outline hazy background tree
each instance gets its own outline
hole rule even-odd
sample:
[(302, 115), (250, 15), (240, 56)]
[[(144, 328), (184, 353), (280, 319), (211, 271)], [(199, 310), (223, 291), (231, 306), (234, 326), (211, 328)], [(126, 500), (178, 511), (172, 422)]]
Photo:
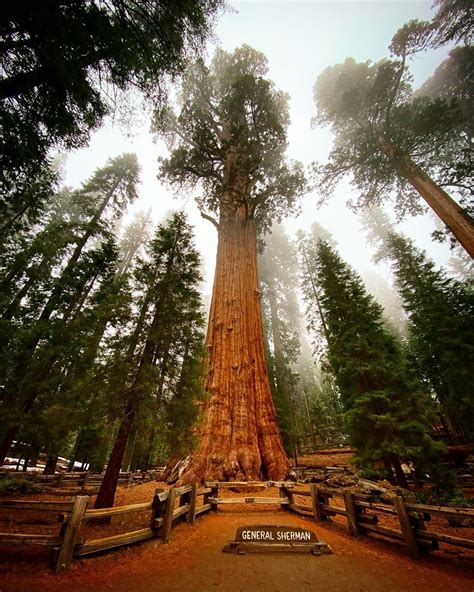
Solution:
[(304, 414), (304, 402), (301, 397), (301, 392), (298, 388), (299, 377), (294, 371), (294, 366), (300, 355), (299, 331), (301, 324), (301, 317), (297, 300), (298, 280), (298, 264), (294, 250), (281, 225), (273, 225), (270, 234), (265, 237), (265, 245), (263, 253), (258, 259), (260, 284), (262, 293), (262, 307), (267, 355), (267, 365), (274, 404), (276, 408), (278, 424), (281, 430), (285, 447), (288, 453), (294, 457), (297, 465), (297, 456), (302, 442)]
[(371, 242), (378, 247), (377, 259), (385, 258), (391, 265), (396, 285), (409, 321), (408, 326), (409, 347), (424, 382), (434, 392), (441, 407), (441, 414), (457, 433), (458, 438), (472, 438), (472, 398), (470, 392), (470, 374), (473, 363), (473, 305), (472, 284), (470, 280), (461, 281), (448, 276), (444, 270), (438, 269), (425, 252), (415, 247), (411, 241), (395, 231), (389, 219), (380, 209), (370, 209), (364, 213), (364, 223)]
[[(451, 83), (456, 79), (449, 92), (413, 94), (407, 60), (430, 43), (431, 26), (413, 20), (397, 32), (390, 47), (393, 58), (374, 62), (357, 63), (350, 57), (342, 64), (327, 68), (318, 78), (314, 88), (314, 98), (318, 111), (315, 123), (330, 126), (335, 136), (334, 146), (327, 164), (314, 166), (318, 186), (324, 197), (330, 196), (336, 184), (348, 174), (358, 192), (358, 200), (353, 206), (361, 208), (371, 205), (379, 205), (383, 200), (394, 199), (398, 216), (422, 211), (419, 194), (443, 221), (466, 250), (474, 257), (474, 230), (468, 200), (471, 196), (472, 180), (472, 151), (470, 117), (463, 110), (467, 90), (472, 103), (472, 85), (462, 85), (462, 93), (456, 75), (449, 79)], [(444, 187), (451, 187), (464, 209), (445, 192)]]

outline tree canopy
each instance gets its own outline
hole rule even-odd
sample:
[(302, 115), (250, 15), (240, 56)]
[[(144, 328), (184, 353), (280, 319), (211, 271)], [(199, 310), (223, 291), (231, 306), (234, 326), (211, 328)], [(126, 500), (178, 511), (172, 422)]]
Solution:
[(69, 2), (22, 0), (4, 5), (0, 25), (0, 45), (2, 52), (2, 75), (0, 79), (0, 116), (2, 125), (1, 148), (1, 188), (6, 191), (17, 189), (26, 183), (29, 176), (40, 169), (50, 147), (76, 148), (85, 144), (90, 134), (116, 106), (118, 92), (137, 88), (150, 100), (161, 100), (166, 94), (167, 79), (181, 72), (188, 58), (202, 48), (210, 34), (213, 18), (222, 6), (222, 0), (151, 1), (122, 0), (92, 1), (73, 0)]
[[(357, 190), (357, 201), (351, 205), (358, 208), (379, 204), (388, 199), (393, 199), (399, 218), (408, 213), (415, 214), (424, 209), (419, 200), (420, 195), (443, 221), (468, 252), (474, 257), (474, 244), (472, 240), (474, 225), (469, 214), (469, 201), (472, 191), (472, 133), (471, 116), (465, 107), (466, 101), (472, 101), (472, 85), (467, 80), (469, 68), (466, 56), (468, 49), (452, 54), (450, 59), (458, 68), (448, 77), (435, 73), (436, 83), (428, 83), (424, 92), (413, 93), (408, 65), (409, 58), (429, 45), (432, 25), (411, 20), (396, 33), (390, 46), (392, 57), (375, 63), (370, 62), (358, 63), (352, 58), (346, 59), (344, 63), (329, 67), (319, 75), (314, 88), (314, 98), (318, 111), (315, 123), (330, 126), (335, 135), (334, 145), (327, 164), (314, 166), (315, 179), (324, 199), (330, 196), (336, 184), (348, 174)], [(444, 187), (453, 190), (463, 209), (445, 192)], [(443, 92), (436, 92), (441, 77), (444, 85)]]
[(275, 88), (274, 84), (265, 78), (268, 70), (266, 57), (245, 44), (231, 54), (217, 49), (209, 69), (200, 60), (188, 68), (184, 76), (181, 88), (179, 110), (177, 114), (168, 109), (158, 112), (155, 121), (155, 129), (167, 139), (172, 150), (170, 158), (161, 160), (161, 173), (175, 186), (191, 188), (199, 186), (202, 190), (198, 203), (204, 216), (225, 217), (241, 205), (245, 206), (247, 216), (255, 221), (260, 230), (268, 229), (272, 220), (279, 221), (293, 208), (304, 187), (304, 179), (301, 164), (289, 163), (285, 160), (286, 132), (289, 123), (288, 96)]

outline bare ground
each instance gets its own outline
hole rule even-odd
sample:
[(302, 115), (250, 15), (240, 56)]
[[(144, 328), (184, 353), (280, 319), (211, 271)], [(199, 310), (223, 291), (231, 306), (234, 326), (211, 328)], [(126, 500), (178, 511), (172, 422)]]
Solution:
[[(170, 544), (164, 545), (158, 541), (149, 541), (89, 558), (74, 560), (70, 570), (58, 576), (52, 574), (49, 567), (50, 551), (31, 547), (0, 548), (0, 592), (97, 592), (109, 590), (120, 592), (203, 592), (219, 590), (223, 592), (284, 592), (291, 591), (358, 592), (405, 592), (410, 589), (419, 592), (473, 592), (474, 568), (471, 554), (444, 546), (438, 551), (418, 561), (409, 558), (403, 545), (373, 537), (350, 537), (344, 520), (338, 517), (332, 522), (315, 524), (312, 520), (282, 511), (266, 506), (229, 506), (199, 518), (194, 526), (179, 524), (172, 532)], [(335, 554), (316, 557), (309, 555), (253, 554), (242, 556), (221, 552), (227, 541), (233, 539), (238, 525), (272, 524), (301, 526), (314, 530), (319, 538), (331, 546)], [(150, 499), (157, 483), (149, 483), (129, 489), (120, 487), (115, 504), (121, 505)], [(123, 522), (126, 517), (115, 517), (106, 533), (129, 529), (136, 524)], [(86, 536), (93, 538), (96, 533), (88, 528)], [(131, 515), (133, 520), (140, 521), (140, 515)], [(275, 495), (266, 491), (263, 495)]]

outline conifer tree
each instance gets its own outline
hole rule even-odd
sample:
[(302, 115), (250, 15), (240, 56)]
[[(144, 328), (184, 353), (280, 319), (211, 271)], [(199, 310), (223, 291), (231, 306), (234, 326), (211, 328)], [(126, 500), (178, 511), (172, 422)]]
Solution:
[(188, 58), (201, 52), (210, 33), (214, 17), (222, 5), (221, 0), (190, 0), (178, 3), (173, 0), (149, 1), (112, 0), (105, 2), (101, 0), (61, 2), (54, 0), (21, 0), (3, 6), (0, 34), (2, 53), (2, 69), (0, 73), (0, 117), (3, 125), (0, 143), (0, 194), (10, 196), (9, 205), (27, 192), (32, 200), (22, 200), (24, 205), (35, 206), (34, 183), (49, 168), (44, 164), (50, 148), (77, 148), (85, 144), (91, 131), (99, 126), (106, 115), (112, 113), (121, 105), (120, 92), (138, 88), (145, 98), (159, 103), (165, 98), (168, 79), (177, 75), (183, 70)]
[(257, 234), (265, 232), (274, 220), (278, 221), (294, 207), (296, 199), (304, 189), (304, 179), (300, 165), (287, 162), (285, 155), (288, 120), (287, 97), (265, 78), (268, 70), (266, 57), (248, 46), (243, 46), (230, 54), (218, 49), (209, 68), (198, 62), (188, 69), (183, 80), (179, 113), (162, 112), (156, 120), (156, 128), (168, 138), (173, 149), (169, 158), (162, 162), (161, 173), (178, 187), (198, 187), (203, 190), (198, 202), (202, 215), (217, 227), (218, 239), (215, 280), (208, 329), (208, 371), (205, 388), (209, 396), (200, 433), (200, 443), (183, 478), (191, 482), (212, 479), (224, 480), (279, 479), (287, 474), (288, 466), (276, 420), (265, 366), (257, 266)]
[[(150, 261), (144, 263), (137, 271), (138, 281), (144, 285), (138, 315), (127, 349), (127, 357), (122, 363), (127, 374), (122, 388), (123, 408), (118, 429), (103, 481), (95, 503), (96, 508), (112, 506), (128, 440), (141, 407), (151, 398), (161, 407), (164, 402), (165, 378), (175, 371), (174, 367), (179, 354), (184, 364), (188, 362), (187, 357), (191, 350), (191, 341), (199, 338), (203, 322), (198, 287), (201, 280), (200, 258), (192, 242), (192, 231), (183, 214), (173, 214), (168, 222), (159, 226), (149, 248)], [(179, 396), (184, 397), (183, 390)]]
[(406, 312), (410, 321), (410, 348), (416, 359), (423, 377), (434, 391), (444, 411), (459, 434), (464, 438), (470, 440), (474, 439), (474, 429), (472, 420), (474, 409), (471, 385), (474, 362), (474, 299), (471, 285), (448, 277), (444, 270), (439, 270), (423, 251), (416, 248), (411, 241), (400, 235), (393, 233), (388, 236), (387, 245), (397, 286)]
[[(80, 219), (69, 227), (75, 232), (63, 241), (63, 246), (69, 246), (65, 263), (61, 260), (55, 270), (57, 274), (44, 278), (35, 274), (35, 290), (28, 292), (27, 308), (18, 332), (13, 332), (6, 327), (7, 338), (3, 340), (2, 372), (4, 372), (3, 409), (5, 414), (0, 447), (0, 462), (4, 459), (25, 415), (30, 412), (41, 389), (40, 385), (47, 379), (58, 357), (58, 346), (61, 342), (66, 329), (87, 300), (99, 278), (101, 262), (107, 260), (106, 245), (110, 238), (111, 223), (120, 217), (126, 207), (136, 196), (136, 186), (138, 179), (138, 166), (135, 155), (128, 154), (111, 160), (94, 174), (74, 196), (82, 206)], [(43, 241), (43, 245), (48, 246), (48, 241)], [(98, 241), (98, 246), (94, 246), (94, 241)]]
[(312, 270), (320, 291), (320, 306), (324, 314), (327, 334), (329, 338), (327, 358), (338, 385), (344, 410), (346, 430), (356, 451), (355, 461), (362, 467), (374, 468), (381, 464), (391, 473), (393, 468), (399, 484), (406, 487), (407, 483), (401, 465), (402, 461), (412, 461), (419, 469), (434, 462), (439, 451), (430, 434), (433, 420), (433, 415), (430, 403), (412, 372), (397, 340), (384, 326), (381, 308), (366, 291), (361, 280), (355, 273), (339, 256), (329, 243), (319, 240), (316, 246), (316, 257), (312, 262)]
[[(446, 92), (432, 97), (427, 94), (413, 94), (408, 66), (409, 58), (428, 46), (432, 30), (429, 24), (411, 21), (396, 33), (390, 46), (392, 58), (375, 62), (358, 63), (350, 57), (343, 63), (328, 68), (319, 76), (314, 88), (314, 97), (318, 110), (317, 123), (330, 126), (335, 135), (335, 143), (327, 164), (315, 166), (317, 184), (325, 197), (330, 196), (336, 183), (348, 174), (358, 191), (357, 209), (378, 204), (390, 196), (395, 200), (399, 216), (422, 211), (420, 196), (444, 223), (467, 252), (474, 258), (474, 223), (470, 214), (469, 199), (472, 192), (472, 128), (470, 117), (462, 107), (466, 100), (466, 91), (472, 103), (472, 85), (454, 86), (450, 95)], [(456, 199), (447, 193), (446, 188), (452, 192)]]
[(442, 269), (438, 268), (425, 252), (419, 249), (408, 239), (395, 231), (390, 220), (381, 209), (371, 208), (364, 212), (363, 220), (370, 242), (377, 248), (376, 259), (387, 259), (391, 264), (397, 289), (400, 295), (404, 309), (409, 321), (408, 326), (409, 349), (416, 361), (416, 366), (425, 385), (434, 392), (441, 407), (441, 411), (459, 437), (473, 438), (471, 415), (473, 411), (470, 389), (470, 375), (474, 360), (473, 356), (474, 334), (472, 329), (474, 317), (474, 305), (471, 283), (469, 279), (463, 281), (452, 278)]
[(262, 293), (262, 307), (267, 350), (267, 364), (278, 423), (281, 430), (286, 450), (296, 458), (301, 436), (301, 428), (302, 402), (299, 397), (298, 378), (292, 367), (297, 360), (300, 350), (298, 331), (300, 326), (300, 315), (296, 296), (298, 263), (292, 246), (281, 225), (273, 225), (271, 234), (265, 238), (265, 249), (259, 259), (259, 274)]

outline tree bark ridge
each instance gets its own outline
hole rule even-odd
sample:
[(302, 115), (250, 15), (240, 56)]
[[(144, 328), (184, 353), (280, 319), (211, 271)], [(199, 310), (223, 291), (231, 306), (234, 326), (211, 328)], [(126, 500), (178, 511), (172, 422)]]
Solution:
[(205, 386), (208, 396), (200, 431), (200, 442), (181, 481), (191, 483), (207, 480), (233, 480), (284, 479), (289, 471), (289, 463), (284, 450), (276, 419), (265, 362), (257, 265), (257, 240), (254, 220), (248, 217), (246, 207), (242, 206), (224, 216), (219, 223), (216, 269), (207, 338), (208, 358), (208, 372)]

